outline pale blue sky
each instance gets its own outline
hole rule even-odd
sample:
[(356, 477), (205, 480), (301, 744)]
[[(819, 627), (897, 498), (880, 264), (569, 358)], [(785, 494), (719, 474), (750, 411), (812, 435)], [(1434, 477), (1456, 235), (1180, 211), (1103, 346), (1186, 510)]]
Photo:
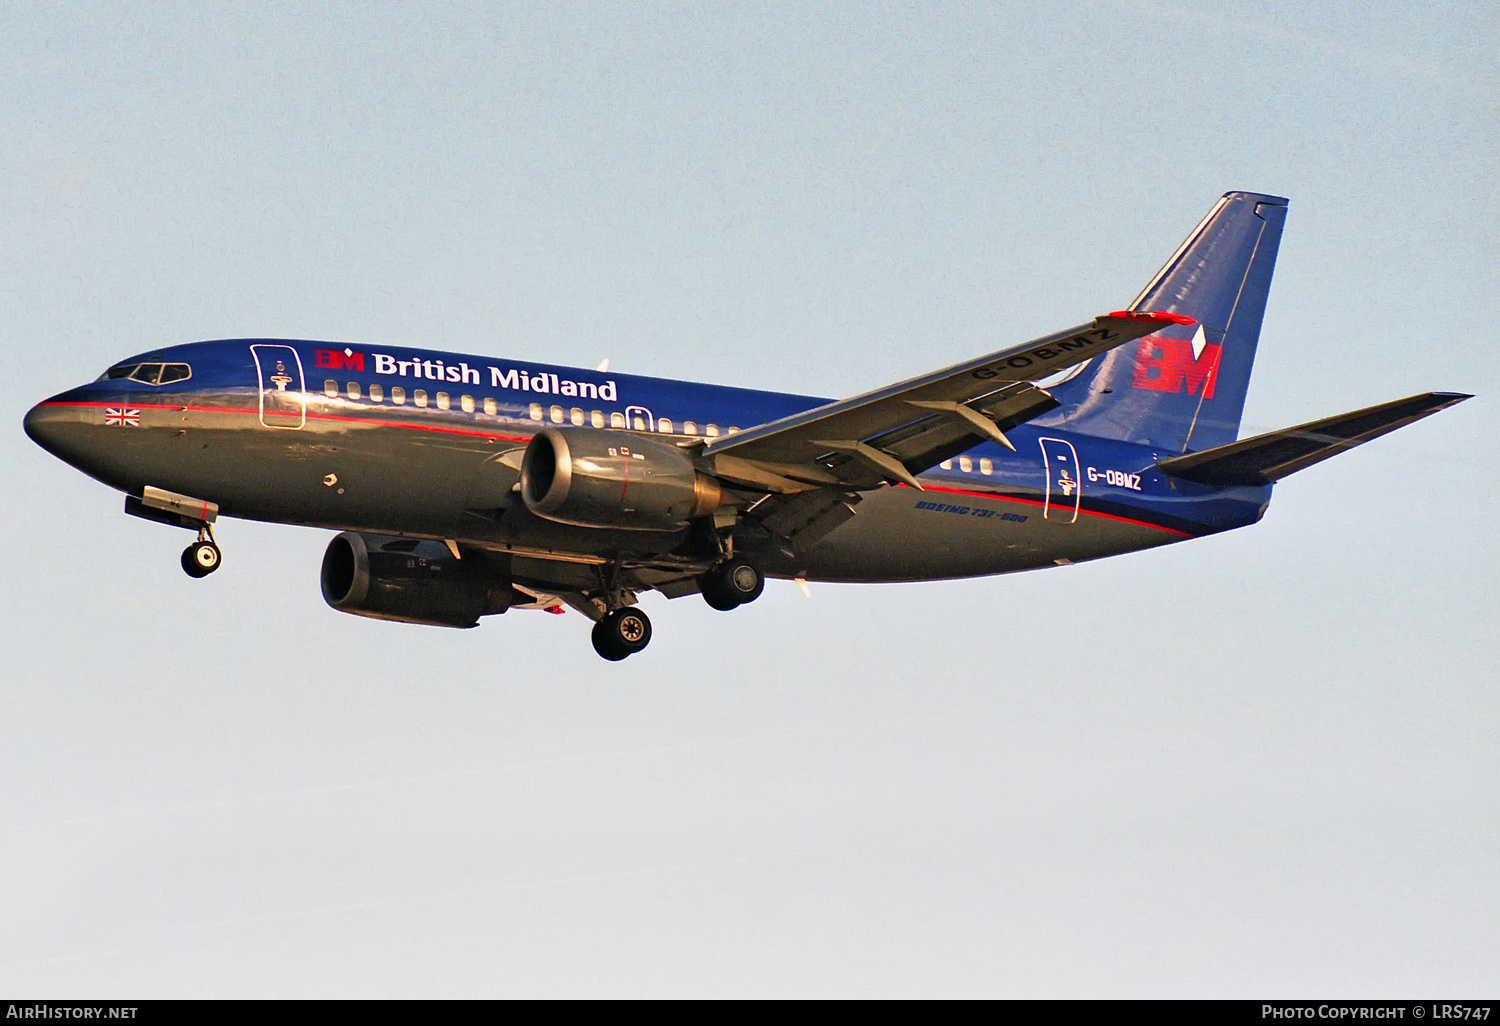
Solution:
[[(1005, 10), (985, 5), (522, 5), (0, 6), (0, 240), (0, 457), (10, 469), (0, 610), (8, 626), (0, 704), (0, 990), (46, 996), (663, 994), (844, 995), (1471, 995), (1500, 985), (1500, 723), (1496, 516), (1497, 7), (1489, 5), (1163, 4), (1119, 1)], [(658, 633), (649, 652), (613, 667), (596, 659), (580, 617), (513, 614), (463, 633), (358, 620), (324, 607), (315, 578), (326, 532), (226, 522), (224, 570), (194, 583), (176, 565), (186, 534), (122, 516), (119, 496), (41, 452), (19, 430), (25, 408), (128, 354), (166, 343), (257, 334), (416, 345), (828, 395), (845, 395), (1069, 325), (1128, 301), (1221, 192), (1239, 187), (1292, 199), (1245, 422), (1261, 431), (1429, 389), (1477, 392), (1471, 402), (1286, 481), (1259, 526), (1172, 548), (1044, 573), (919, 586), (815, 587), (811, 601), (783, 582), (736, 614), (648, 597)]]

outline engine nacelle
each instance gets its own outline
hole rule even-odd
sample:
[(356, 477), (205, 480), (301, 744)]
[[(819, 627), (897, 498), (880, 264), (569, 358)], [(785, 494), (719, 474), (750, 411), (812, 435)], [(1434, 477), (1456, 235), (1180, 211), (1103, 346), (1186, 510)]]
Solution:
[(320, 570), (323, 596), (332, 608), (357, 615), (419, 624), (462, 628), (475, 627), (480, 616), (506, 612), (518, 594), (508, 581), (498, 579), (481, 559), (457, 560), (441, 542), (343, 532), (330, 541)]
[(681, 448), (622, 432), (581, 428), (545, 428), (532, 438), (523, 457), (521, 472), (521, 495), (531, 512), (556, 522), (579, 526), (650, 531), (674, 531), (686, 527), (692, 518), (707, 515), (719, 507), (723, 498), (718, 480), (697, 471), (692, 460)]

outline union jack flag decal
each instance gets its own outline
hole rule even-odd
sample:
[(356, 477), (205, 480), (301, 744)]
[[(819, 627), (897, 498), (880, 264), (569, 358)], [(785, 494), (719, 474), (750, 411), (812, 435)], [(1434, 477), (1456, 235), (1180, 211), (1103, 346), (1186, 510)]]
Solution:
[(140, 410), (135, 408), (117, 407), (106, 408), (104, 423), (109, 426), (140, 426)]

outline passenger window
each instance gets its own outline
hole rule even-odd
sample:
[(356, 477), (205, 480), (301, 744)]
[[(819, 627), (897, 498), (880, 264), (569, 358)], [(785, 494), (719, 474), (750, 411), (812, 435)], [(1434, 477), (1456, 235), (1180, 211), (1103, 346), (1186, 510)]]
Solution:
[(473, 397), (469, 395), (462, 395), (460, 401), (461, 409), (467, 413), (473, 413), (475, 410), (475, 402)]
[(550, 409), (550, 418), (553, 423), (560, 424), (564, 422), (564, 410), (559, 406), (553, 405)]
[(324, 384), (325, 397), (336, 398), (340, 392), (336, 380), (327, 379)]
[(185, 364), (167, 364), (163, 366), (159, 383), (163, 384), (188, 379), (191, 375), (190, 365)]
[(696, 422), (690, 421), (685, 421), (683, 425), (683, 433), (687, 435), (697, 435), (698, 433)]
[(966, 473), (972, 472), (973, 468), (973, 463), (970, 457), (966, 456), (961, 456), (958, 461), (960, 470)]
[(991, 459), (987, 458), (980, 458), (979, 465), (981, 474), (988, 476), (992, 474), (993, 470), (993, 464)]
[(529, 407), (529, 415), (532, 420), (539, 421), (543, 420), (543, 410), (540, 404), (532, 403)]
[(943, 461), (939, 465), (942, 470), (950, 470), (954, 467), (952, 459)]
[(646, 430), (645, 420), (640, 416), (636, 416), (633, 418), (633, 428), (637, 431), (642, 431)]
[(673, 432), (673, 425), (671, 420), (666, 418), (659, 418), (657, 421), (657, 428), (659, 432), (670, 434)]
[(130, 380), (150, 385), (156, 385), (162, 368), (162, 364), (156, 363), (140, 364), (130, 375)]
[(349, 382), (347, 385), (347, 394), (349, 399), (358, 401), (361, 397), (361, 389), (359, 384), (355, 382)]
[(375, 382), (369, 388), (369, 396), (372, 401), (378, 403), (382, 402), (384, 397), (383, 386)]
[(596, 410), (591, 412), (590, 421), (593, 427), (597, 429), (602, 429), (605, 424), (605, 419), (602, 411)]
[(496, 401), (492, 398), (485, 398), (483, 401), (483, 409), (485, 414), (492, 416), (497, 415), (498, 409)]
[(619, 412), (612, 412), (610, 415), (610, 426), (613, 428), (619, 428), (623, 429), (626, 425), (624, 415)]
[(394, 404), (399, 405), (404, 405), (406, 398), (405, 389), (401, 386), (393, 386), (391, 393), (391, 397)]
[(445, 392), (438, 392), (436, 395), (436, 405), (441, 410), (449, 410), (451, 405), (449, 395)]
[(731, 426), (726, 429), (726, 434), (733, 435), (739, 433), (740, 429), (735, 426)]
[(705, 434), (709, 437), (716, 437), (720, 434), (717, 425), (711, 424), (706, 425)]
[(585, 412), (578, 408), (573, 408), (570, 412), (570, 417), (571, 423), (575, 426), (583, 426), (585, 423)]
[(426, 391), (421, 389), (416, 389), (413, 393), (413, 401), (416, 406), (425, 408), (428, 403), (428, 397)]

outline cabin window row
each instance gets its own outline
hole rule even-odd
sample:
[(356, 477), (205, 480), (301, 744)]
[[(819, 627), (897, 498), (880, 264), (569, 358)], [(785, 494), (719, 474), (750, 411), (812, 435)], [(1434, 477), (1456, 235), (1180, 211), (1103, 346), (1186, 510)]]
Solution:
[[(578, 407), (567, 410), (556, 404), (545, 410), (541, 404), (534, 403), (529, 406), (529, 414), (532, 420), (538, 421), (549, 420), (556, 424), (570, 423), (575, 426), (583, 426), (587, 423), (596, 428), (604, 428), (606, 415), (598, 409), (587, 413)], [(642, 431), (654, 430), (659, 433), (675, 434), (675, 424), (670, 418), (655, 418), (650, 423), (645, 416), (633, 412), (627, 420), (626, 413), (614, 412), (607, 415), (609, 428)], [(717, 437), (721, 434), (736, 434), (740, 429), (735, 425), (722, 430), (715, 423), (704, 424), (701, 432), (696, 421), (682, 421), (681, 434), (693, 436)]]
[[(411, 402), (418, 407), (427, 407), (430, 401), (435, 402), (438, 409), (447, 410), (452, 407), (452, 399), (447, 392), (438, 392), (431, 398), (425, 389), (414, 389), (410, 395)], [(404, 405), (408, 400), (407, 390), (401, 386), (393, 386), (389, 391), (390, 401), (396, 405)], [(369, 401), (380, 403), (386, 400), (386, 391), (381, 384), (371, 384), (368, 388)], [(364, 397), (361, 385), (356, 382), (348, 382), (342, 392), (350, 399), (358, 401)], [(324, 394), (330, 398), (338, 398), (341, 392), (338, 382), (329, 378), (324, 383)], [(476, 409), (476, 400), (471, 395), (460, 395), (459, 406), (464, 412), (473, 413)], [(485, 398), (482, 402), (484, 413), (498, 416), (498, 407), (494, 398)]]
[[(559, 405), (546, 410), (539, 404), (532, 403), (528, 412), (533, 421), (548, 419), (557, 424), (572, 423), (575, 427), (590, 424), (596, 428), (604, 428), (606, 424), (615, 429), (653, 430), (667, 434), (674, 434), (674, 424), (669, 418), (656, 418), (653, 424), (648, 424), (645, 417), (634, 414), (628, 424), (626, 414), (619, 412), (605, 413), (599, 410), (587, 411), (577, 408), (566, 411)], [(360, 383), (350, 381), (345, 385), (342, 394), (355, 401), (361, 400), (365, 394)], [(416, 407), (427, 408), (430, 400), (426, 389), (414, 389), (409, 398)], [(403, 406), (409, 399), (403, 386), (392, 386), (389, 391), (390, 402)], [(378, 403), (385, 401), (386, 393), (382, 384), (371, 384), (368, 388), (368, 400)], [(450, 410), (453, 402), (447, 392), (437, 392), (432, 400), (439, 410)], [(324, 394), (329, 398), (338, 398), (341, 394), (339, 383), (331, 378), (324, 381)], [(476, 400), (471, 395), (460, 395), (459, 406), (466, 413), (476, 412)], [(483, 412), (491, 417), (499, 414), (495, 398), (484, 398), (482, 402)], [(700, 434), (697, 422), (684, 420), (681, 425), (681, 434), (696, 436)], [(703, 426), (702, 434), (707, 437), (718, 437), (721, 433), (719, 426), (711, 423)], [(732, 426), (724, 430), (725, 435), (737, 433), (740, 428)]]
[[(441, 392), (429, 399), (427, 389), (414, 389), (411, 393), (411, 402), (418, 407), (426, 407), (429, 401), (437, 402), (438, 410), (453, 410), (453, 398), (447, 392)], [(390, 400), (400, 408), (407, 404), (407, 390), (395, 385), (390, 392)], [(339, 399), (339, 382), (329, 378), (323, 385), (323, 395), (330, 399)], [(363, 393), (359, 381), (351, 381), (344, 388), (344, 395), (351, 399), (363, 399)], [(370, 402), (386, 402), (386, 388), (375, 383), (369, 391)], [(465, 413), (474, 413), (474, 396), (459, 396), (459, 408)], [(500, 412), (491, 398), (484, 401), (484, 412), (493, 417)]]
[[(959, 456), (957, 460), (958, 468), (961, 472), (972, 473), (975, 469), (975, 461), (969, 456)], [(986, 476), (992, 475), (994, 471), (992, 460), (986, 457), (977, 461), (979, 473)], [(950, 459), (941, 462), (940, 467), (944, 470), (954, 470), (954, 460)]]

